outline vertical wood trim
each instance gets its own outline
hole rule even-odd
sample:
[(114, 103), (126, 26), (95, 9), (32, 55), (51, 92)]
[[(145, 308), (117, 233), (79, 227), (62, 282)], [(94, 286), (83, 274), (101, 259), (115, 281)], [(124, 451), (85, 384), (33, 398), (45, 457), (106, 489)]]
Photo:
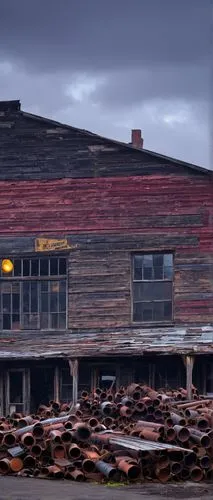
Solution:
[(116, 391), (118, 391), (120, 386), (120, 374), (121, 370), (120, 365), (116, 365), (116, 376), (115, 387)]
[(0, 407), (1, 415), (2, 415), (6, 414), (4, 412), (4, 407), (3, 392), (3, 372), (0, 372)]
[(24, 394), (25, 397), (24, 402), (24, 410), (27, 414), (30, 413), (31, 401), (31, 382), (30, 373), (30, 369), (26, 368), (23, 375)]
[(73, 403), (74, 405), (77, 404), (78, 398), (78, 359), (70, 359), (69, 361), (70, 373), (72, 377), (73, 381)]
[(59, 367), (57, 366), (55, 366), (54, 375), (54, 400), (57, 402), (61, 401), (60, 400), (60, 384)]
[(186, 368), (186, 381), (187, 397), (190, 401), (192, 398), (192, 393), (193, 375), (194, 357), (189, 355), (188, 355), (184, 357), (184, 360)]
[(9, 398), (10, 386), (9, 375), (9, 371), (6, 371), (5, 376), (5, 405), (6, 415), (9, 415)]

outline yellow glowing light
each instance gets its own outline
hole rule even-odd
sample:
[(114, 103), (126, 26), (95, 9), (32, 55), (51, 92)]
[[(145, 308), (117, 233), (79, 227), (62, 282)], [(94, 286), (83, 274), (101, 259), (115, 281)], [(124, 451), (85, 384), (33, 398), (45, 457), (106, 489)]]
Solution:
[(14, 266), (12, 261), (9, 259), (5, 259), (3, 260), (2, 261), (1, 268), (4, 273), (8, 273), (12, 272)]

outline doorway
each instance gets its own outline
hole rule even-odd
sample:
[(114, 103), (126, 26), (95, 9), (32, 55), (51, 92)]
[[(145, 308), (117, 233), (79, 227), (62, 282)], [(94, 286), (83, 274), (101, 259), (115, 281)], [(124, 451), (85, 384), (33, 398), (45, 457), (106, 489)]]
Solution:
[(39, 405), (43, 404), (49, 407), (49, 402), (54, 399), (54, 370), (55, 370), (54, 366), (46, 366), (45, 364), (41, 364), (32, 367), (30, 371), (31, 377), (31, 397), (30, 406), (32, 412), (36, 412), (39, 406)]

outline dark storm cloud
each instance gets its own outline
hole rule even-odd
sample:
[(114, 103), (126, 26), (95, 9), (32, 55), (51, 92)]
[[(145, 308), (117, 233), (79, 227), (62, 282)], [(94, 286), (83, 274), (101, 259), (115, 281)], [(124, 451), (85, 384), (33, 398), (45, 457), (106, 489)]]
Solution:
[(98, 71), (145, 66), (149, 68), (154, 65), (169, 64), (184, 64), (203, 63), (210, 56), (211, 18), (211, 0), (30, 0), (4, 0), (1, 4), (0, 21), (0, 49), (2, 54), (18, 59), (33, 70), (56, 71), (60, 69)]

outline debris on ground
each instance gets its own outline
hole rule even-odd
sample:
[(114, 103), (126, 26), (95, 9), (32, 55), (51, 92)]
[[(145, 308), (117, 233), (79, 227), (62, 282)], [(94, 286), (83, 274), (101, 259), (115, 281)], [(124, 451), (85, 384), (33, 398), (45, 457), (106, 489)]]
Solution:
[(213, 401), (198, 395), (197, 390), (193, 388), (193, 399), (189, 401), (185, 389), (167, 391), (163, 390), (156, 391), (147, 386), (133, 383), (126, 388), (121, 387), (119, 391), (97, 389), (90, 395), (84, 390), (75, 408), (67, 404), (51, 401), (48, 407), (44, 405), (39, 406), (37, 414), (24, 416), (17, 413), (0, 419), (0, 475), (15, 475), (45, 478), (63, 478), (77, 481), (112, 482), (129, 482), (156, 481), (167, 482), (171, 480), (180, 481), (191, 480), (196, 482), (213, 479)]

